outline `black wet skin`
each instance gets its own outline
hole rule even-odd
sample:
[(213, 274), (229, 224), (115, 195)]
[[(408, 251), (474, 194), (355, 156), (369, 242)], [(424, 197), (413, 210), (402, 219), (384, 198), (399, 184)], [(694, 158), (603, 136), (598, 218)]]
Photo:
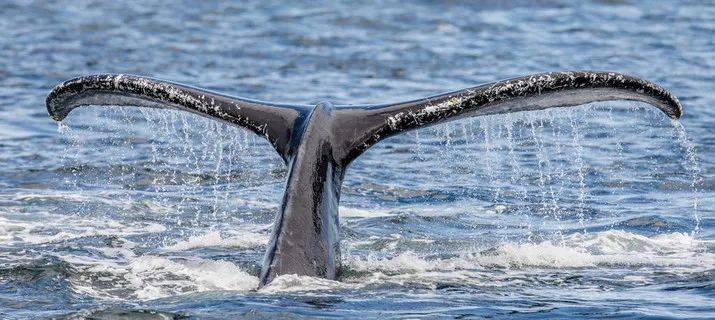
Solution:
[(76, 107), (89, 105), (176, 108), (246, 128), (267, 139), (283, 159), (289, 170), (281, 208), (276, 217), (261, 272), (260, 285), (265, 286), (278, 275), (293, 274), (336, 279), (340, 269), (339, 228), (338, 210), (341, 184), (349, 164), (371, 146), (388, 137), (404, 132), (466, 117), (581, 105), (590, 102), (612, 100), (632, 100), (650, 103), (675, 120), (681, 116), (682, 108), (677, 99), (662, 87), (642, 79), (613, 72), (576, 71), (543, 73), (501, 81), (418, 100), (391, 104), (334, 106), (326, 102), (314, 106), (278, 104), (233, 97), (171, 82), (138, 76), (110, 74), (86, 76), (69, 80), (55, 87), (46, 99), (48, 112), (53, 119), (61, 121)]

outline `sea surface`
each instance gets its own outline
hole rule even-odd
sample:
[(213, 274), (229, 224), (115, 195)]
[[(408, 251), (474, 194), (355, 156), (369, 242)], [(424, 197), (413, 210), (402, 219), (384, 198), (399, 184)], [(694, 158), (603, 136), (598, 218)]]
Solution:
[[(5, 319), (190, 319), (342, 317), (361, 318), (715, 318), (715, 3), (711, 1), (420, 1), (331, 2), (75, 1), (5, 1), (0, 2), (0, 318)], [(107, 72), (147, 75), (255, 99), (293, 103), (380, 103), (407, 100), (531, 73), (568, 69), (612, 70), (643, 77), (670, 89), (684, 105), (684, 117), (674, 122), (648, 104), (618, 101), (534, 112), (466, 119), (404, 134), (379, 143), (350, 166), (342, 190), (340, 215), (343, 272), (337, 281), (286, 275), (258, 291), (258, 276), (271, 225), (282, 196), (287, 168), (267, 143), (250, 132), (182, 112), (125, 107), (77, 109), (60, 125), (49, 118), (43, 101), (53, 86), (73, 76)]]

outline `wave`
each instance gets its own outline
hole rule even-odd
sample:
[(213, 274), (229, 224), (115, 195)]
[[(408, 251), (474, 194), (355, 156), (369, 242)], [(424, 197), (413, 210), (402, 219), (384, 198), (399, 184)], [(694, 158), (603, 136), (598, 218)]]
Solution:
[[(692, 235), (678, 232), (647, 236), (620, 230), (609, 231), (571, 234), (555, 240), (532, 243), (506, 242), (487, 250), (464, 249), (451, 250), (448, 257), (430, 252), (401, 251), (402, 246), (386, 246), (380, 251), (353, 250), (343, 255), (344, 275), (337, 281), (292, 275), (279, 276), (269, 285), (261, 289), (260, 293), (277, 294), (289, 292), (341, 290), (371, 286), (403, 286), (416, 284), (433, 287), (439, 284), (509, 286), (517, 277), (522, 281), (554, 273), (548, 270), (583, 273), (579, 270), (629, 269), (634, 272), (617, 272), (611, 275), (623, 281), (645, 283), (657, 273), (680, 274), (695, 273), (715, 269), (715, 241), (698, 239)], [(125, 224), (109, 219), (99, 221), (85, 217), (39, 214), (31, 220), (7, 216), (0, 218), (0, 243), (10, 247), (26, 244), (45, 244), (99, 235), (112, 236), (112, 245), (101, 242), (85, 242), (81, 251), (47, 253), (70, 266), (68, 277), (71, 288), (75, 293), (103, 299), (125, 299), (129, 297), (148, 300), (183, 294), (223, 290), (249, 293), (258, 289), (257, 265), (242, 265), (224, 258), (196, 257), (176, 253), (205, 247), (244, 248), (260, 248), (268, 242), (267, 225), (252, 225), (243, 229), (219, 232), (215, 230), (192, 236), (156, 250), (144, 251), (144, 245), (133, 241), (131, 235), (143, 235), (165, 231), (164, 226), (157, 224), (135, 223)], [(14, 265), (34, 264), (37, 257), (18, 257), (8, 251), (7, 259)], [(345, 239), (345, 245), (349, 248), (371, 239)]]
[(126, 224), (110, 219), (94, 219), (89, 217), (58, 215), (46, 213), (33, 213), (32, 217), (21, 216), (13, 217), (0, 217), (0, 244), (46, 244), (71, 241), (77, 239), (96, 236), (119, 236), (124, 237), (152, 233), (166, 232), (166, 228), (163, 224), (148, 222), (138, 222), (130, 224)]
[(75, 269), (78, 274), (71, 279), (72, 288), (74, 292), (99, 298), (120, 299), (130, 296), (142, 300), (156, 299), (180, 294), (221, 290), (244, 291), (256, 290), (258, 283), (258, 278), (248, 273), (243, 269), (230, 261), (220, 260), (190, 259), (172, 259), (165, 257), (147, 255), (131, 257), (127, 262), (95, 261), (91, 263), (85, 261), (81, 266), (74, 261)]
[(189, 237), (187, 240), (178, 242), (172, 245), (164, 247), (164, 250), (171, 251), (182, 251), (205, 247), (227, 247), (248, 248), (264, 246), (268, 243), (268, 235), (264, 233), (260, 233), (244, 230), (238, 230), (228, 237), (222, 237), (220, 232), (216, 231), (212, 231), (204, 234)]
[[(220, 290), (231, 290), (246, 291), (254, 289), (258, 286), (258, 278), (249, 274), (245, 271), (231, 262), (222, 260), (215, 261), (211, 260), (199, 260), (173, 261), (166, 258), (149, 256), (140, 258), (132, 262), (129, 266), (129, 281), (137, 288), (136, 295), (138, 299), (149, 299), (176, 294), (178, 292), (198, 292)], [(171, 279), (171, 285), (167, 287), (163, 281), (155, 281), (155, 279)]]
[(597, 233), (579, 233), (566, 237), (558, 243), (547, 241), (539, 243), (508, 243), (482, 252), (464, 252), (454, 258), (440, 259), (431, 259), (412, 252), (406, 252), (390, 257), (382, 257), (372, 254), (362, 258), (354, 257), (348, 259), (348, 267), (357, 271), (386, 271), (390, 272), (441, 271), (481, 268), (500, 268), (513, 269), (533, 267), (544, 268), (575, 268), (624, 266), (628, 267), (647, 266), (672, 266), (691, 267), (695, 269), (707, 269), (715, 267), (715, 252), (713, 252), (713, 241), (695, 239), (690, 235), (683, 233), (671, 233), (648, 237), (624, 231), (611, 230)]
[(394, 215), (388, 211), (384, 210), (368, 209), (362, 209), (358, 208), (346, 207), (341, 206), (339, 209), (339, 213), (341, 218), (365, 218), (382, 217)]
[(305, 276), (292, 275), (282, 275), (277, 277), (269, 284), (261, 289), (261, 293), (281, 293), (294, 292), (317, 291), (324, 291), (349, 288), (354, 287), (354, 285), (338, 281), (320, 278)]

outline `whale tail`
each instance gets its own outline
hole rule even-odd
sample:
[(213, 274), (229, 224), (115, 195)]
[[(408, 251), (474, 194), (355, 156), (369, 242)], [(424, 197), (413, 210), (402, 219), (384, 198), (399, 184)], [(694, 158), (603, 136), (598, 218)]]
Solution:
[(74, 109), (81, 106), (132, 106), (156, 108), (171, 108), (187, 111), (248, 129), (258, 135), (267, 139), (274, 148), (285, 161), (290, 157), (290, 147), (293, 136), (292, 129), (304, 120), (312, 109), (308, 106), (271, 103), (229, 96), (190, 86), (147, 77), (118, 74), (100, 74), (80, 77), (68, 80), (56, 86), (46, 98), (47, 111), (54, 120), (61, 121)]
[(682, 109), (677, 99), (662, 87), (642, 79), (613, 72), (574, 71), (544, 73), (506, 80), (417, 100), (390, 104), (334, 106), (328, 102), (313, 106), (276, 104), (228, 96), (180, 84), (145, 77), (107, 74), (75, 78), (58, 85), (47, 97), (48, 112), (54, 120), (63, 120), (75, 107), (91, 105), (109, 105), (172, 108), (184, 110), (246, 128), (267, 139), (289, 167), (281, 208), (276, 217), (261, 272), (261, 285), (265, 285), (279, 274), (294, 274), (333, 278), (339, 273), (340, 264), (338, 207), (342, 180), (349, 164), (370, 147), (387, 138), (404, 132), (466, 117), (488, 115), (580, 105), (591, 102), (610, 100), (634, 100), (648, 103), (658, 108), (671, 118), (681, 117)]
[(337, 128), (341, 131), (339, 135), (345, 137), (343, 149), (346, 153), (341, 157), (345, 163), (349, 163), (374, 144), (389, 137), (408, 131), (459, 119), (469, 117), (538, 110), (556, 107), (565, 107), (581, 105), (592, 102), (615, 100), (631, 100), (645, 102), (656, 107), (674, 120), (682, 115), (682, 108), (677, 98), (661, 87), (651, 82), (635, 77), (613, 72), (567, 71), (537, 74), (504, 80), (412, 101), (388, 104), (353, 106), (341, 107), (336, 113), (337, 121), (341, 123)]

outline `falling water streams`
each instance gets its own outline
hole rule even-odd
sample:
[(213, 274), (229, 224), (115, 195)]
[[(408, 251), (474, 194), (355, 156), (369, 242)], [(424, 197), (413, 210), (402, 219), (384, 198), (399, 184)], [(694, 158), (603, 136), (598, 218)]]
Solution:
[[(469, 182), (486, 187), (487, 202), (495, 204), (493, 213), (502, 214), (513, 204), (515, 210), (523, 211), (519, 217), (526, 220), (528, 230), (544, 228), (535, 244), (550, 239), (561, 246), (570, 240), (566, 235), (576, 231), (588, 236), (586, 209), (589, 205), (587, 166), (582, 155), (584, 148), (580, 131), (589, 116), (598, 111), (589, 108), (584, 110), (559, 110), (527, 114), (510, 115), (504, 119), (489, 117), (476, 122), (470, 121), (423, 130), (424, 143), (419, 141), (420, 132), (411, 137), (416, 140), (416, 148), (425, 154), (411, 154), (410, 158), (433, 162), (437, 175), (459, 177), (459, 188), (469, 188)], [(246, 185), (261, 185), (263, 175), (250, 170), (267, 172), (257, 166), (280, 167), (281, 163), (265, 164), (263, 159), (251, 162), (251, 152), (261, 148), (252, 133), (179, 112), (140, 110), (138, 116), (145, 118), (137, 120), (128, 108), (115, 108), (119, 111), (94, 111), (94, 119), (109, 118), (130, 123), (141, 123), (149, 134), (149, 163), (145, 164), (147, 170), (156, 171), (151, 180), (139, 186), (133, 178), (140, 167), (128, 168), (121, 166), (116, 170), (97, 174), (96, 181), (107, 179), (111, 185), (128, 185), (112, 192), (124, 203), (153, 203), (164, 208), (164, 219), (173, 219), (181, 237), (209, 241), (197, 246), (212, 246), (211, 241), (226, 242), (220, 232), (226, 228), (242, 229), (255, 222), (245, 218), (237, 225), (207, 225), (201, 221), (207, 217), (216, 222), (232, 212), (241, 212), (234, 204), (255, 197), (243, 191)], [(682, 125), (674, 121), (673, 126), (681, 152), (682, 161), (691, 176), (693, 233), (697, 232), (699, 221), (697, 212), (699, 176), (698, 162), (694, 147), (688, 140)], [(61, 131), (70, 138), (75, 152), (66, 152), (63, 161), (70, 163), (79, 161), (71, 156), (88, 147), (87, 137), (73, 132), (65, 123), (59, 123)], [(388, 184), (383, 192), (392, 193), (395, 199), (421, 197), (419, 189), (402, 191)], [(119, 127), (108, 126), (106, 139), (118, 144), (130, 144), (116, 137), (132, 136), (133, 132), (121, 132)], [(484, 181), (471, 181), (455, 175), (456, 163), (477, 175), (470, 178)], [(538, 169), (525, 173), (518, 163), (528, 163), (536, 155)], [(78, 176), (72, 181), (79, 195), (83, 192), (81, 185), (89, 180), (87, 176)], [(551, 219), (535, 227), (529, 216), (542, 214)], [(492, 228), (508, 230), (513, 222), (496, 220)], [(533, 200), (541, 204), (536, 211), (531, 211), (529, 204)], [(119, 154), (108, 163), (121, 161), (129, 154)], [(175, 236), (166, 235), (161, 243), (172, 243)], [(77, 215), (89, 215), (92, 208), (78, 210)], [(439, 215), (449, 214), (449, 206), (440, 209)], [(480, 196), (471, 191), (461, 201), (469, 202), (470, 195)], [(427, 188), (445, 183), (438, 180), (428, 184)], [(624, 155), (606, 152), (605, 156), (613, 158)], [(259, 225), (263, 233), (258, 237), (265, 238), (267, 227)], [(507, 233), (500, 236), (500, 241), (510, 241)], [(517, 150), (520, 146), (535, 146), (529, 150)], [(271, 192), (278, 193), (281, 187), (277, 183)], [(247, 176), (236, 175), (234, 170), (242, 170)], [(277, 202), (264, 204), (274, 210)], [(273, 180), (285, 179), (284, 171)], [(264, 146), (265, 155), (270, 155), (271, 150)], [(394, 262), (374, 260), (375, 264)], [(569, 221), (576, 223), (576, 228), (568, 226)], [(393, 246), (399, 257), (399, 246)], [(348, 239), (347, 247), (355, 247)], [(169, 283), (166, 292), (173, 292)], [(412, 144), (406, 140), (398, 144)], [(360, 258), (351, 256), (348, 261)], [(151, 200), (143, 200), (147, 194)], [(365, 239), (356, 239), (359, 244)], [(375, 259), (369, 252), (368, 258)], [(271, 221), (264, 218), (264, 224)]]
[(700, 199), (700, 194), (698, 189), (702, 181), (701, 171), (698, 162), (697, 152), (695, 147), (688, 137), (684, 127), (679, 121), (673, 120), (672, 122), (675, 134), (677, 136), (677, 140), (682, 150), (686, 168), (692, 177), (690, 186), (693, 194), (692, 199), (692, 208), (695, 225), (692, 232), (695, 234), (699, 231), (700, 227), (699, 207)]

